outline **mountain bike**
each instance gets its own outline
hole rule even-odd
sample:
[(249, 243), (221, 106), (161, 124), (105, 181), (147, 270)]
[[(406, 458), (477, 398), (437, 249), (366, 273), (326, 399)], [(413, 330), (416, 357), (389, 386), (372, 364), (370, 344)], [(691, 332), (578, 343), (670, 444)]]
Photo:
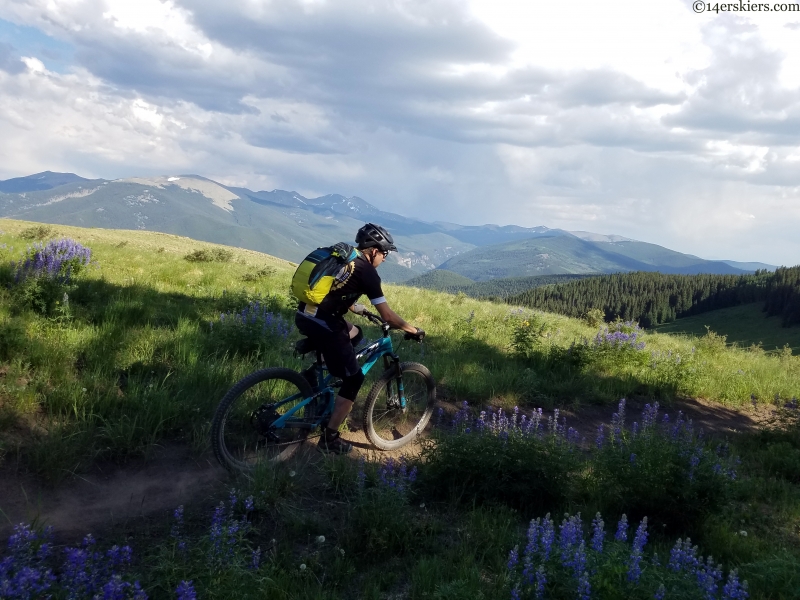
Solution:
[[(295, 351), (302, 356), (314, 351), (316, 358), (311, 370), (316, 379), (313, 383), (302, 374), (287, 368), (265, 368), (244, 377), (227, 392), (216, 409), (211, 428), (211, 439), (216, 459), (230, 471), (250, 471), (262, 461), (278, 462), (286, 460), (319, 428), (318, 438), (333, 411), (337, 388), (343, 383), (328, 372), (321, 353), (307, 337), (296, 342)], [(363, 362), (361, 370), (366, 375), (379, 360), (383, 360), (384, 371), (370, 389), (366, 399), (362, 420), (363, 429), (370, 443), (380, 450), (395, 450), (414, 440), (424, 429), (431, 417), (436, 399), (435, 381), (425, 365), (413, 362), (401, 362), (393, 347), (389, 325), (377, 315), (364, 311), (361, 315), (382, 328), (382, 337), (357, 352), (356, 359)], [(409, 333), (404, 339), (414, 339)]]

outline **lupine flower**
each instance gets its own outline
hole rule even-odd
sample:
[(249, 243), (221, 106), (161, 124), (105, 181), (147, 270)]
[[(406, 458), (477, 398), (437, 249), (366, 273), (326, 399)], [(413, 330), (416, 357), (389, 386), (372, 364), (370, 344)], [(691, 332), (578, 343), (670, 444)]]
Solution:
[(516, 546), (510, 551), (507, 566), (508, 570), (512, 570), (516, 567), (519, 562), (518, 546)]
[(544, 565), (540, 565), (535, 574), (535, 598), (540, 599), (544, 597), (544, 593), (547, 580)]
[(627, 541), (627, 534), (628, 524), (627, 517), (624, 513), (619, 521), (615, 536), (615, 541)]
[(749, 593), (747, 591), (747, 582), (740, 583), (738, 579), (738, 573), (736, 569), (733, 569), (729, 574), (727, 582), (723, 588), (722, 600), (734, 600), (745, 599), (749, 597)]
[(176, 589), (177, 600), (196, 600), (197, 596), (191, 581), (182, 580)]
[(259, 569), (260, 565), (261, 556), (262, 552), (260, 546), (252, 551), (250, 567), (255, 570)]
[(640, 563), (643, 555), (643, 548), (646, 543), (648, 535), (647, 530), (647, 517), (644, 517), (637, 529), (634, 539), (631, 554), (629, 558), (628, 579), (631, 581), (638, 581), (640, 577), (641, 573)]
[(663, 600), (666, 594), (666, 590), (663, 584), (660, 584), (659, 588), (658, 589), (654, 595), (654, 600)]
[(604, 528), (604, 522), (599, 512), (598, 511), (592, 523), (593, 533), (592, 535), (591, 546), (594, 551), (599, 552), (603, 552), (603, 546), (605, 533)]
[(70, 283), (72, 277), (91, 262), (91, 250), (77, 242), (67, 238), (59, 240), (52, 240), (46, 244), (38, 243), (28, 248), (25, 259), (15, 264), (15, 280), (19, 282), (32, 277), (42, 277), (54, 280), (65, 284)]
[(578, 579), (578, 594), (577, 598), (580, 600), (590, 600), (591, 596), (591, 588), (588, 573), (584, 571)]

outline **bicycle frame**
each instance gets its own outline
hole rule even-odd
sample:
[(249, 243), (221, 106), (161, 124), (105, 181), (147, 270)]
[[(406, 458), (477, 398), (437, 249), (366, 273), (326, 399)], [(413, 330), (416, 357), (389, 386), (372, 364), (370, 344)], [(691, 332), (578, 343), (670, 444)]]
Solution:
[[(335, 395), (330, 384), (334, 377), (329, 373), (325, 374), (325, 370), (318, 359), (317, 364), (317, 374), (320, 391), (316, 392), (288, 410), (271, 424), (273, 428), (302, 428), (313, 429), (319, 425), (325, 417), (332, 413), (335, 400)], [(405, 408), (406, 402), (402, 381), (399, 371), (399, 356), (395, 354), (388, 326), (382, 324), (383, 337), (365, 347), (356, 354), (356, 360), (364, 359), (364, 363), (360, 369), (365, 376), (381, 357), (383, 357), (385, 368), (390, 368), (390, 360), (395, 363), (399, 375), (396, 381), (398, 394), (401, 408)], [(325, 395), (329, 396), (326, 408), (313, 422), (293, 419), (293, 415), (318, 397)], [(300, 394), (295, 394), (274, 404), (275, 409), (288, 403), (297, 400)]]

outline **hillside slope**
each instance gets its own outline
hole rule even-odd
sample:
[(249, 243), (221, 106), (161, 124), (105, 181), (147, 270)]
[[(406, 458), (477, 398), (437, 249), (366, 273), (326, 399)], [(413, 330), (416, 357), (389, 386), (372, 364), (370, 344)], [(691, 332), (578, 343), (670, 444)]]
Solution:
[(392, 281), (403, 281), (438, 267), (453, 271), (474, 280), (545, 274), (596, 273), (636, 270), (658, 270), (669, 273), (737, 273), (741, 271), (721, 261), (707, 261), (657, 246), (616, 236), (534, 227), (488, 225), (466, 226), (443, 222), (427, 222), (382, 210), (362, 199), (333, 194), (310, 199), (290, 190), (256, 191), (221, 184), (199, 176), (139, 177), (110, 181), (85, 179), (73, 174), (47, 172), (0, 182), (0, 216), (78, 226), (159, 231), (266, 252), (297, 263), (312, 249), (339, 241), (352, 241), (357, 230), (365, 221), (377, 222), (391, 230), (400, 251), (389, 256), (385, 277)]

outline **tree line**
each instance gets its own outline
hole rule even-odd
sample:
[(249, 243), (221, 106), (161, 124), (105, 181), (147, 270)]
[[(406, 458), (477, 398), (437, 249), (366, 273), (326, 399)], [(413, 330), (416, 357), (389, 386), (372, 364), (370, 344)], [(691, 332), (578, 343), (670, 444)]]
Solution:
[(766, 315), (782, 315), (784, 327), (800, 322), (800, 266), (788, 268), (780, 267), (773, 273), (765, 270), (743, 275), (668, 275), (655, 272), (637, 272), (603, 275), (572, 282), (533, 288), (508, 298), (506, 302), (580, 318), (593, 308), (602, 309), (608, 321), (618, 318), (637, 321), (644, 327), (650, 327), (688, 316), (747, 303), (763, 301)]

